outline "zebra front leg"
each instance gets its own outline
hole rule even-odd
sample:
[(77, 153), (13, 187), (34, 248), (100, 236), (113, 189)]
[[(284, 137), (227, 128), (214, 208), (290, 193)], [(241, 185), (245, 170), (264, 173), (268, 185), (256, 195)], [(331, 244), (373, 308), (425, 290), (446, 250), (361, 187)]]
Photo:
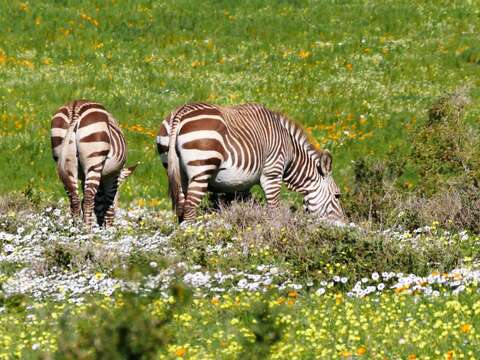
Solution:
[(205, 195), (206, 195), (208, 186), (208, 181), (210, 177), (206, 178), (204, 175), (201, 179), (193, 178), (188, 185), (186, 197), (185, 198), (183, 216), (179, 220), (180, 222), (185, 221), (190, 221), (195, 219), (197, 211), (198, 206)]
[(90, 231), (92, 226), (93, 220), (93, 214), (95, 202), (95, 198), (100, 184), (101, 176), (101, 171), (96, 169), (91, 169), (87, 174), (85, 178), (84, 188), (83, 209), (83, 219), (86, 227)]
[(277, 172), (273, 172), (269, 173), (265, 173), (261, 175), (260, 179), (260, 183), (263, 190), (265, 194), (267, 205), (270, 208), (274, 208), (278, 207), (279, 203), (281, 186), (282, 180), (282, 174)]

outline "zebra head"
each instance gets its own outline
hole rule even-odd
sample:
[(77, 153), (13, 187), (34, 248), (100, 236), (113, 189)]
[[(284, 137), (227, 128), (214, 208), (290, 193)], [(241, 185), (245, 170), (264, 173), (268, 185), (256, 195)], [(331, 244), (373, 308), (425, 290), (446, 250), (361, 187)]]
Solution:
[(318, 176), (314, 182), (314, 186), (311, 192), (305, 196), (305, 206), (308, 211), (318, 215), (321, 218), (330, 221), (344, 223), (345, 219), (344, 213), (339, 200), (341, 193), (339, 188), (332, 177), (332, 156), (328, 150), (324, 150), (321, 154), (316, 167), (316, 171)]

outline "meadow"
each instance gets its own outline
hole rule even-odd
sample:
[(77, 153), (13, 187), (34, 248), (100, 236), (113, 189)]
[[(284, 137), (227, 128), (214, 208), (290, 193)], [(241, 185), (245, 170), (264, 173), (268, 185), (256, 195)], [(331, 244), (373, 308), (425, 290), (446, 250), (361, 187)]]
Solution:
[[(277, 359), (458, 359), (480, 358), (480, 237), (480, 197), (476, 180), (480, 174), (479, 141), (480, 1), (458, 1), (220, 1), (57, 1), (4, 1), (0, 3), (0, 325), (0, 359), (106, 358)], [(284, 190), (282, 207), (273, 213), (267, 211), (258, 192), (253, 203), (237, 204), (212, 214), (207, 208), (194, 226), (179, 227), (170, 209), (165, 172), (156, 152), (155, 138), (162, 119), (178, 106), (195, 100), (220, 104), (261, 103), (301, 123), (317, 145), (333, 152), (334, 178), (343, 191), (343, 203), (350, 218), (362, 227), (331, 228), (297, 209), (299, 199)], [(128, 142), (128, 163), (141, 162), (137, 170), (121, 189), (121, 209), (115, 230), (96, 229), (91, 236), (69, 218), (65, 193), (56, 175), (49, 140), (50, 117), (60, 105), (77, 98), (93, 99), (105, 105), (121, 125)], [(439, 122), (431, 125), (439, 99), (445, 99), (456, 112), (441, 114)]]

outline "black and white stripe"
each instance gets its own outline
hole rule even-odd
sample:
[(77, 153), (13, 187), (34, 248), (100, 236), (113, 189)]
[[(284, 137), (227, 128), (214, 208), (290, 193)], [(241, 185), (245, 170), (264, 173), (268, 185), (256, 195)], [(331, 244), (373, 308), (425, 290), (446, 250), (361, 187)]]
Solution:
[(170, 195), (180, 221), (193, 219), (198, 205), (207, 191), (224, 192), (244, 191), (259, 183), (265, 192), (268, 206), (278, 206), (282, 179), (289, 188), (304, 195), (306, 209), (326, 219), (341, 221), (344, 216), (339, 200), (339, 190), (332, 177), (332, 157), (328, 151), (318, 151), (311, 145), (302, 129), (296, 124), (285, 117), (260, 105), (254, 104), (226, 107), (200, 103), (184, 105), (170, 114), (162, 123), (157, 139), (157, 147), (163, 164), (167, 169), (169, 177)]
[(119, 183), (131, 174), (136, 166), (125, 168), (126, 155), (127, 151), (125, 139), (115, 119), (98, 103), (85, 100), (75, 100), (59, 108), (52, 118), (51, 127), (51, 141), (53, 157), (57, 164), (57, 171), (70, 199), (71, 212), (74, 217), (79, 217), (81, 213), (80, 199), (78, 191), (78, 180), (81, 181), (84, 195), (83, 200), (83, 219), (87, 227), (91, 227), (93, 220), (93, 211), (95, 211), (99, 225), (112, 226), (118, 193)]

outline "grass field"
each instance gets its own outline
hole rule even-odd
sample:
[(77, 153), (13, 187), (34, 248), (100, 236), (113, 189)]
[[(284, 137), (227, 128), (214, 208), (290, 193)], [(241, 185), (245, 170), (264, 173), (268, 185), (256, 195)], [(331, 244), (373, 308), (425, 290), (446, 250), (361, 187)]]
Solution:
[[(372, 162), (411, 156), (416, 133), (427, 120), (428, 110), (438, 97), (469, 84), (471, 100), (462, 119), (472, 132), (479, 131), (480, 1), (301, 1), (76, 1), (0, 1), (0, 299), (0, 359), (126, 358), (257, 359), (480, 359), (480, 236), (447, 221), (387, 228), (381, 220), (367, 230), (357, 228), (331, 229), (299, 211), (291, 213), (288, 204), (272, 214), (255, 204), (236, 205), (222, 213), (206, 214), (193, 226), (177, 227), (166, 194), (166, 175), (156, 152), (155, 138), (162, 119), (177, 106), (194, 101), (230, 104), (257, 102), (284, 113), (301, 124), (319, 146), (328, 148), (334, 157), (334, 177), (351, 203), (358, 159)], [(50, 117), (61, 104), (82, 97), (102, 102), (121, 124), (129, 144), (129, 163), (140, 162), (138, 169), (122, 188), (122, 207), (116, 228), (87, 234), (69, 219), (64, 191), (56, 175), (49, 140)], [(395, 184), (407, 194), (438, 178), (426, 179), (411, 160)], [(382, 178), (368, 192), (383, 195)], [(390, 213), (400, 225), (409, 211)], [(473, 196), (471, 213), (475, 218), (480, 204)], [(428, 205), (449, 210), (449, 202)]]
[[(175, 107), (190, 101), (206, 101), (222, 104), (258, 102), (285, 113), (305, 126), (321, 144), (329, 148), (334, 154), (335, 176), (341, 185), (348, 186), (351, 181), (350, 162), (360, 156), (382, 157), (389, 148), (397, 144), (405, 151), (409, 148), (404, 135), (415, 123), (425, 121), (427, 108), (437, 96), (464, 83), (478, 84), (480, 53), (478, 42), (478, 2), (344, 1), (243, 1), (241, 5), (226, 1), (198, 2), (186, 1), (156, 2), (146, 1), (68, 2), (49, 3), (12, 1), (3, 3), (1, 8), (0, 87), (0, 162), (2, 166), (0, 192), (20, 191), (30, 185), (47, 197), (58, 198), (64, 192), (55, 175), (49, 148), (48, 130), (51, 114), (62, 104), (74, 98), (90, 98), (105, 104), (123, 126), (128, 140), (130, 161), (143, 163), (124, 191), (124, 199), (158, 199), (165, 196), (165, 175), (155, 151), (154, 138), (162, 119)], [(466, 116), (468, 122), (477, 119), (480, 112), (478, 101), (474, 101)], [(478, 100), (479, 92), (474, 90), (473, 98)]]

